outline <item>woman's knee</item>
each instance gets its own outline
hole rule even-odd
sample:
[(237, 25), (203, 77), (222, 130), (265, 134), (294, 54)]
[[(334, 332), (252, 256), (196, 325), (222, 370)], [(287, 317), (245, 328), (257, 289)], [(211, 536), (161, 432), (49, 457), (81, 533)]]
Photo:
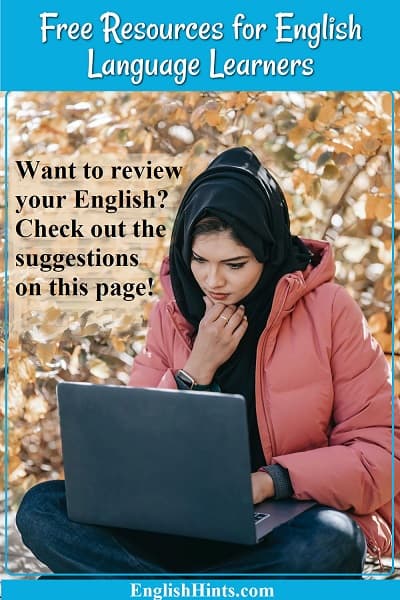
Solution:
[(361, 573), (365, 556), (365, 540), (364, 535), (358, 525), (346, 514), (328, 507), (318, 506), (303, 513), (276, 531), (277, 540), (280, 544), (283, 563), (281, 569), (287, 568), (286, 572), (309, 574)]
[(55, 513), (62, 511), (65, 503), (65, 486), (64, 481), (58, 480), (38, 484), (30, 489), (25, 495), (22, 500), (16, 515), (16, 525), (22, 536), (25, 541), (35, 535), (38, 530), (42, 536), (50, 523), (56, 521), (55, 517)]
[(316, 512), (313, 527), (313, 531), (312, 536), (314, 541), (315, 561), (323, 570), (329, 569), (330, 572), (345, 573), (360, 573), (362, 572), (366, 551), (366, 543), (364, 535), (357, 523), (347, 514), (333, 509), (323, 508)]

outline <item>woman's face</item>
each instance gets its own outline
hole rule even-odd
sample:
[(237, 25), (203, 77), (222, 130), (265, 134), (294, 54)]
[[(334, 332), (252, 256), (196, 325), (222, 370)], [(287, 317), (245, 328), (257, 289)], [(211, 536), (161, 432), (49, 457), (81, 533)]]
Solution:
[(257, 283), (263, 270), (263, 263), (258, 262), (251, 250), (234, 240), (228, 231), (198, 234), (193, 241), (191, 267), (193, 275), (201, 289), (214, 303), (219, 302), (227, 305), (232, 304), (237, 304), (251, 292)]

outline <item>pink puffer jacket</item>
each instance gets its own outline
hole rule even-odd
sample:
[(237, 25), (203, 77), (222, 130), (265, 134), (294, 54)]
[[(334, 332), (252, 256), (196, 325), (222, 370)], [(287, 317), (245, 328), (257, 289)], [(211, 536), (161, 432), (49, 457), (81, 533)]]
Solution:
[[(266, 463), (277, 463), (288, 469), (296, 499), (311, 499), (350, 513), (364, 531), (370, 553), (378, 557), (391, 552), (392, 496), (392, 413), (391, 378), (387, 362), (378, 344), (371, 336), (359, 307), (342, 287), (332, 282), (334, 274), (334, 262), (331, 248), (327, 242), (303, 240), (321, 258), (318, 266), (284, 276), (278, 283), (269, 319), (258, 345), (256, 375), (256, 399), (257, 417)], [(149, 325), (146, 347), (135, 359), (129, 385), (168, 388), (176, 388), (174, 372), (185, 364), (191, 351), (193, 329), (179, 311), (173, 296), (167, 258), (163, 264), (161, 275), (165, 295), (154, 307)], [(394, 436), (395, 504), (396, 509), (395, 538), (396, 553), (400, 550), (400, 408), (396, 400)]]

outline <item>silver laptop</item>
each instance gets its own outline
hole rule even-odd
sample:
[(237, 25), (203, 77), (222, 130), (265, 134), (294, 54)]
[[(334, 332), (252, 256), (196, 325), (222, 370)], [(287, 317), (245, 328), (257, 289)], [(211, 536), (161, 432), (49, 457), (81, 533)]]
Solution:
[(247, 420), (245, 399), (239, 395), (173, 390), (150, 389), (63, 382), (57, 386), (66, 487), (68, 518), (78, 522), (247, 544), (254, 544), (260, 541), (273, 529), (313, 506), (314, 502), (290, 500), (267, 501), (254, 506), (252, 500)]

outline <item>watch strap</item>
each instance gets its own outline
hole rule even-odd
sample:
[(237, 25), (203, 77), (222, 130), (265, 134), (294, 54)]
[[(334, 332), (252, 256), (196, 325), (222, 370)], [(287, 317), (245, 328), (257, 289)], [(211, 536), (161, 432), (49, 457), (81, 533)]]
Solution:
[(202, 391), (221, 392), (221, 388), (217, 382), (213, 381), (209, 384), (204, 385), (196, 383), (196, 381), (184, 370), (181, 369), (175, 372), (175, 379), (178, 386), (178, 389), (196, 391)]

